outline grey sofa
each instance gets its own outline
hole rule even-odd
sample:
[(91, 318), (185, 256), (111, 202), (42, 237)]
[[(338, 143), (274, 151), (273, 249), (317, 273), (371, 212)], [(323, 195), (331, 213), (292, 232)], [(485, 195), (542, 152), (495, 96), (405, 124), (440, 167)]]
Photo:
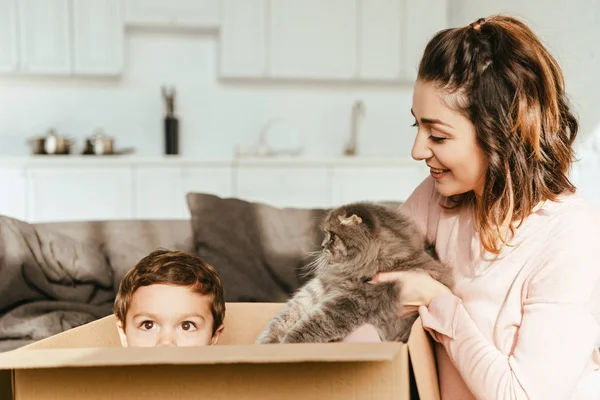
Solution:
[[(112, 305), (122, 277), (143, 257), (159, 247), (196, 253), (216, 268), (223, 280), (226, 302), (285, 302), (293, 292), (311, 277), (306, 267), (314, 251), (319, 249), (323, 236), (319, 225), (328, 209), (279, 208), (263, 204), (199, 193), (187, 193), (187, 200), (191, 216), (190, 220), (138, 220), (63, 222), (31, 224), (11, 218), (0, 216), (0, 352), (13, 349), (92, 321), (112, 313)], [(394, 207), (400, 203), (387, 202)]]
[(197, 253), (216, 268), (224, 283), (226, 301), (282, 302), (309, 277), (302, 268), (310, 261), (306, 255), (318, 248), (322, 237), (319, 227), (319, 220), (326, 210), (282, 208), (234, 199), (225, 199), (206, 194), (190, 193), (187, 197), (192, 217), (188, 220), (138, 220), (63, 222), (31, 224), (0, 215), (0, 351), (10, 350), (108, 315), (112, 312), (112, 303), (122, 277), (143, 257), (159, 247)]

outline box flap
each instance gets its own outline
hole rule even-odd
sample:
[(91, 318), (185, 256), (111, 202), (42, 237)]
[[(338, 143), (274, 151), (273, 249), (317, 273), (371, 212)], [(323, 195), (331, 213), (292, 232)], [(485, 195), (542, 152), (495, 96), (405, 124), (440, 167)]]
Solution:
[(95, 348), (49, 349), (21, 351), (15, 350), (0, 354), (0, 370), (15, 369), (104, 366), (161, 365), (169, 364), (174, 365), (228, 364), (243, 363), (290, 363), (313, 362), (372, 362), (391, 361), (401, 354), (406, 345), (399, 343), (328, 343), (324, 344), (287, 344), (214, 346), (181, 348), (173, 347), (131, 348)]
[(439, 388), (436, 360), (433, 345), (433, 341), (424, 329), (420, 318), (418, 318), (412, 328), (408, 343), (409, 354), (415, 377), (417, 388), (420, 398), (425, 399), (438, 400), (441, 398)]

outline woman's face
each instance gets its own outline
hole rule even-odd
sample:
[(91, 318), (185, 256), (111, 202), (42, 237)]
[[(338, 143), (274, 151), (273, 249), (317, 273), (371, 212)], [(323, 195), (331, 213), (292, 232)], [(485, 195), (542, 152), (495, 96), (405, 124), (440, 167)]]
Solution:
[(435, 187), (440, 194), (447, 197), (474, 191), (477, 196), (481, 196), (484, 187), (486, 170), (488, 165), (487, 158), (477, 143), (475, 127), (470, 120), (446, 104), (453, 104), (452, 100), (454, 95), (437, 88), (433, 83), (418, 81), (415, 85), (413, 96), (412, 112), (415, 118), (415, 125), (418, 129), (411, 155), (416, 160), (424, 160), (430, 168), (430, 175), (435, 181)]

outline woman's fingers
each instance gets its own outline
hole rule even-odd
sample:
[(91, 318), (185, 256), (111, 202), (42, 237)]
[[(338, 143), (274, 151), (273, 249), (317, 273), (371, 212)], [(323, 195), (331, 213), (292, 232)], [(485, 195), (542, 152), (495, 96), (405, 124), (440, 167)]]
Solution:
[(404, 271), (395, 271), (393, 272), (386, 272), (380, 273), (374, 276), (368, 283), (373, 284), (377, 284), (387, 282), (392, 282), (397, 281), (402, 279), (405, 273)]

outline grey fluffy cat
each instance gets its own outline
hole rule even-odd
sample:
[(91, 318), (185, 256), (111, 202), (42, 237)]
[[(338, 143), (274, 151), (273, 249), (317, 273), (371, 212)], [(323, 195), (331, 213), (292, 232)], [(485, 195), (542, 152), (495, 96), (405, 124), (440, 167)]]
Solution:
[(255, 343), (338, 342), (365, 323), (372, 324), (377, 330), (382, 340), (406, 342), (412, 326), (418, 315), (414, 314), (404, 319), (399, 319), (398, 297), (400, 288), (398, 283), (368, 284), (369, 280), (379, 272), (405, 270), (422, 270), (428, 272), (431, 277), (450, 287), (452, 283), (450, 270), (436, 258), (435, 252), (412, 221), (395, 210), (383, 205), (367, 202), (360, 202), (342, 206), (331, 211), (321, 224), (325, 235), (322, 245), (322, 250), (312, 264), (316, 275), (297, 291), (282, 310), (269, 323), (265, 331), (259, 337)]

